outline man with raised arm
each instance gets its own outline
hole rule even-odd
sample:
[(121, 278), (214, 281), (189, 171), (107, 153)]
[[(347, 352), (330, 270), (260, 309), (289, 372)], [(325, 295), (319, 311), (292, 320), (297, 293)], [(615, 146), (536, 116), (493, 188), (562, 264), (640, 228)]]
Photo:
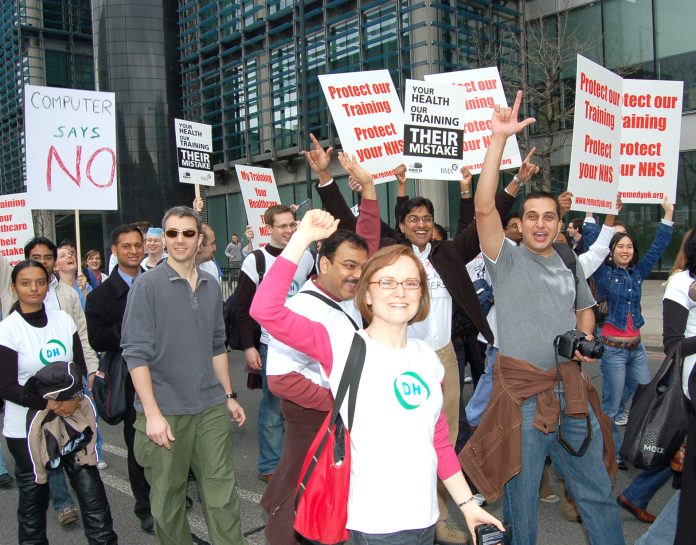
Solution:
[(546, 455), (550, 455), (579, 507), (589, 544), (624, 544), (618, 508), (613, 500), (611, 477), (616, 471), (610, 422), (601, 412), (598, 395), (578, 363), (593, 361), (576, 350), (572, 361), (558, 356), (554, 345), (557, 337), (571, 330), (579, 330), (590, 341), (594, 327), (593, 300), (579, 262), (575, 276), (565, 265), (552, 244), (558, 232), (560, 212), (557, 200), (551, 194), (532, 192), (525, 198), (522, 209), (522, 243), (519, 247), (508, 244), (494, 200), (502, 154), (507, 139), (521, 131), (535, 119), (517, 121), (522, 94), (518, 92), (513, 108), (495, 107), (492, 122), (492, 139), (486, 154), (475, 198), (476, 224), (487, 268), (492, 278), (498, 315), (499, 359), (494, 370), (494, 392), (480, 425), (459, 456), (464, 470), (490, 502), (498, 499), (504, 490), (504, 518), (512, 526), (512, 545), (535, 545), (537, 533), (539, 486)]

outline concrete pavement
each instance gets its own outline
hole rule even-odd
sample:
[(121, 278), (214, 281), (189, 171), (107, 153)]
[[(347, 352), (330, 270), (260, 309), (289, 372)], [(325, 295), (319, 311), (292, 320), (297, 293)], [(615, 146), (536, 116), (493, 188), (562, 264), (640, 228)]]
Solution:
[(660, 280), (646, 280), (643, 284), (642, 291), (641, 308), (641, 312), (645, 320), (645, 324), (641, 329), (641, 333), (644, 344), (648, 350), (662, 353), (663, 349), (662, 342), (662, 299), (664, 292), (664, 281)]

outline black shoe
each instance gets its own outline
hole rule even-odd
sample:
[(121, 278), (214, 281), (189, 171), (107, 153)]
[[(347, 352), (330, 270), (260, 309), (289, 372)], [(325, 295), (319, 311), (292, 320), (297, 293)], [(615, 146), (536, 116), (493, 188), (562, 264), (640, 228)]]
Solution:
[(140, 520), (140, 526), (142, 530), (146, 533), (150, 535), (155, 535), (154, 525), (154, 521), (152, 515), (148, 515)]
[(11, 488), (14, 484), (14, 479), (7, 473), (3, 473), (0, 477), (0, 488)]
[(187, 495), (186, 498), (186, 510), (190, 510), (192, 508), (193, 504), (193, 499)]
[(620, 470), (627, 471), (629, 468), (627, 464), (624, 460), (617, 460), (617, 468)]

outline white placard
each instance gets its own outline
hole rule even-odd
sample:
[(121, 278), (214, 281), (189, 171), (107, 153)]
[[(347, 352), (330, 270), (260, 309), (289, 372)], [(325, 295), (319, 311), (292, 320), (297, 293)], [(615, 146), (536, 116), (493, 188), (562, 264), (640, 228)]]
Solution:
[(211, 125), (183, 120), (175, 119), (175, 131), (179, 179), (181, 183), (197, 184), (209, 186), (214, 186), (214, 178), (212, 162), (212, 129)]
[[(462, 109), (466, 111), (465, 140), (467, 149), (464, 158), (464, 164), (474, 174), (480, 173), (486, 151), (491, 139), (491, 121), (495, 104), (507, 107), (507, 102), (497, 66), (484, 68), (438, 74), (425, 75), (425, 81), (431, 83), (448, 83), (463, 87), (467, 94), (465, 104)], [(516, 138), (509, 138), (506, 143), (501, 161), (501, 169), (518, 168), (522, 162)]]
[(116, 141), (116, 106), (114, 93), (25, 85), (24, 90), (26, 159), (28, 202), (33, 209), (73, 210), (114, 210), (118, 209)]
[(666, 195), (673, 204), (676, 199), (682, 115), (683, 81), (636, 80), (624, 79), (623, 83), (621, 144), (620, 151), (621, 160), (619, 187), (623, 203), (661, 203)]
[(280, 198), (272, 169), (242, 165), (235, 165), (249, 225), (251, 225), (254, 232), (254, 237), (252, 241), (254, 249), (262, 247), (270, 242), (270, 230), (265, 224), (263, 218), (264, 213), (268, 208), (280, 204)]
[(407, 176), (411, 178), (441, 180), (461, 180), (460, 168), (464, 165), (464, 155), (469, 143), (465, 139), (465, 110), (464, 106), (467, 94), (463, 87), (453, 85), (410, 80), (406, 80), (404, 100), (404, 163), (407, 168)]
[(28, 206), (26, 193), (9, 195), (0, 196), (0, 255), (6, 258), (9, 264), (13, 266), (24, 259), (24, 246), (34, 235), (32, 212)]
[(355, 157), (373, 177), (376, 183), (395, 180), (393, 170), (403, 162), (403, 110), (388, 69), (353, 73), (320, 75), (319, 79), (343, 148), (344, 152)]
[(573, 136), (569, 173), (568, 190), (574, 194), (572, 210), (606, 213), (616, 213), (616, 200), (619, 187), (620, 161), (622, 78), (590, 60), (578, 55)]

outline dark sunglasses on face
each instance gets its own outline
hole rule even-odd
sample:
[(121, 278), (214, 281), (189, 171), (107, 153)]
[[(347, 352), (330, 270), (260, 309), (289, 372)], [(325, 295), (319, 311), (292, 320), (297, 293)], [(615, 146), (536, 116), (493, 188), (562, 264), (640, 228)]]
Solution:
[(164, 232), (166, 237), (173, 239), (177, 237), (180, 232), (185, 238), (190, 238), (194, 237), (197, 233), (195, 229), (177, 230), (173, 229), (169, 229)]

